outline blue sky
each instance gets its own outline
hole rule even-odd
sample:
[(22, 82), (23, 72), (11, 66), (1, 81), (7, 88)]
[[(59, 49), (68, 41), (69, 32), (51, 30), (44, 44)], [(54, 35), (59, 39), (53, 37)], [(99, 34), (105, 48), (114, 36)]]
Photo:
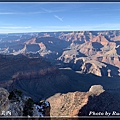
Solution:
[(106, 2), (100, 3), (76, 3), (62, 2), (64, 3), (54, 2), (41, 2), (29, 3), (31, 2), (25, 3), (20, 3), (16, 2), (18, 3), (0, 3), (0, 33), (11, 33), (32, 32), (40, 32), (61, 31), (72, 31), (93, 30), (119, 30), (120, 28), (120, 3), (104, 3)]

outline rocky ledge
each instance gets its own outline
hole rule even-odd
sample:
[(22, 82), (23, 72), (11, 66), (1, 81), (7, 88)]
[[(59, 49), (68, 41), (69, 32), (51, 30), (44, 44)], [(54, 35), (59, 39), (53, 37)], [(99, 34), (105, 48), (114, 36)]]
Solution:
[[(70, 92), (66, 94), (64, 94), (58, 93), (51, 97), (46, 100), (44, 100), (35, 103), (31, 98), (24, 95), (18, 90), (14, 90), (9, 93), (8, 91), (3, 88), (0, 88), (0, 115), (9, 116), (36, 116), (40, 117), (49, 116), (101, 116), (108, 115), (106, 116), (115, 115), (120, 115), (120, 105), (118, 100), (114, 98), (115, 97), (111, 94), (105, 91), (101, 85), (92, 85), (88, 92), (80, 92), (78, 91), (74, 92)], [(109, 113), (111, 114), (106, 114)]]
[[(97, 115), (99, 115), (95, 113), (102, 112), (100, 113), (110, 112), (110, 113), (114, 111), (119, 112), (120, 110), (120, 105), (118, 101), (110, 94), (105, 91), (101, 85), (94, 85), (93, 87), (92, 85), (88, 92), (80, 92), (78, 91), (74, 92), (70, 92), (66, 94), (57, 94), (53, 96), (48, 99), (47, 99), (50, 103), (51, 107), (50, 116), (82, 116)], [(105, 115), (104, 113), (103, 115)]]
[(37, 116), (39, 117), (50, 116), (50, 105), (48, 101), (43, 100), (39, 102), (34, 102), (31, 97), (26, 96), (22, 94), (22, 92), (16, 89), (13, 90), (9, 93), (6, 89), (2, 88), (0, 88), (0, 116)]

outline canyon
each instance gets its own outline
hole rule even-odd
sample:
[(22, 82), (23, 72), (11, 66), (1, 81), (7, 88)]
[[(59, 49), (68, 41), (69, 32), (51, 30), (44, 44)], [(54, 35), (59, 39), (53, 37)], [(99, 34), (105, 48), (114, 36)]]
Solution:
[[(103, 112), (108, 111), (112, 113), (112, 111), (119, 113), (120, 89), (120, 30), (110, 30), (108, 31), (82, 31), (48, 32), (22, 33), (0, 34), (0, 88), (1, 86), (0, 93), (1, 97), (0, 98), (1, 104), (6, 99), (6, 110), (9, 106), (9, 98), (8, 100), (9, 93), (15, 89), (21, 90), (25, 96), (29, 96), (34, 102), (38, 102), (42, 100), (49, 101), (51, 108), (47, 109), (50, 116), (88, 116), (91, 111), (99, 112), (99, 111)], [(17, 102), (21, 110), (20, 104), (22, 108), (25, 101), (21, 103)], [(15, 106), (12, 102), (10, 106)], [(90, 107), (91, 103), (93, 106)], [(18, 115), (18, 113), (15, 114)]]

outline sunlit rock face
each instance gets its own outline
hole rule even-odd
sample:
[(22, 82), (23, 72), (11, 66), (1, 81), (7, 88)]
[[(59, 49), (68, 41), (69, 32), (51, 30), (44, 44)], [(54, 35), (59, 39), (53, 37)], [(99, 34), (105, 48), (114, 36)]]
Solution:
[[(0, 37), (0, 54), (4, 54), (8, 55), (11, 54), (15, 55), (22, 54), (26, 55), (26, 54), (31, 57), (42, 57), (52, 62), (53, 63), (57, 62), (64, 63), (60, 66), (66, 66), (71, 68), (76, 71), (81, 71), (79, 72), (87, 74), (91, 73), (98, 76), (106, 76), (110, 77), (115, 76), (119, 76), (118, 70), (120, 67), (120, 31), (118, 30), (110, 30), (106, 31), (76, 31), (66, 32), (68, 31), (62, 32), (49, 32), (33, 33), (32, 34), (26, 33), (26, 35), (22, 34), (21, 35), (17, 34), (13, 34), (13, 36), (9, 35), (4, 35), (4, 37)], [(92, 67), (91, 69), (86, 71), (82, 70), (81, 66), (87, 63), (88, 61), (91, 65), (92, 63)], [(100, 63), (101, 65), (102, 63), (106, 65), (106, 66), (107, 67), (101, 66), (105, 68), (100, 69), (98, 64)], [(79, 59), (84, 59), (83, 64), (82, 62), (78, 64), (78, 63), (75, 62)], [(111, 71), (111, 73), (106, 72), (109, 68)], [(96, 61), (100, 62), (96, 64)], [(112, 65), (114, 67), (109, 67)], [(94, 63), (95, 66), (93, 66)]]
[[(50, 115), (53, 116), (89, 116), (91, 110), (92, 111), (98, 112), (100, 111), (104, 113), (105, 111), (112, 112), (113, 110), (118, 111), (120, 111), (120, 106), (118, 101), (114, 99), (114, 97), (110, 94), (105, 91), (101, 85), (94, 85), (93, 87), (92, 85), (88, 92), (81, 92), (77, 91), (75, 92), (70, 92), (66, 94), (57, 94), (49, 98), (48, 101), (49, 101), (51, 106)], [(90, 114), (93, 115), (93, 113)]]

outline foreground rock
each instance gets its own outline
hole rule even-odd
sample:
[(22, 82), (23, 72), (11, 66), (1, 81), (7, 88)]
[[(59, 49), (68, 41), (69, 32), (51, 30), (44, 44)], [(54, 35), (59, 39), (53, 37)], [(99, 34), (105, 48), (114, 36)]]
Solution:
[(101, 112), (105, 113), (105, 111), (113, 113), (112, 112), (114, 111), (119, 112), (120, 110), (120, 106), (118, 101), (114, 99), (112, 95), (104, 91), (103, 87), (99, 85), (93, 85), (88, 92), (70, 92), (66, 94), (57, 94), (49, 98), (48, 101), (50, 102), (51, 108), (50, 115), (53, 116), (81, 116), (96, 115), (89, 112), (93, 111), (96, 112)]
[(6, 89), (2, 88), (0, 88), (0, 115), (4, 113), (3, 112), (7, 111), (7, 110), (9, 107), (9, 98), (8, 100), (9, 93)]
[(50, 116), (50, 106), (49, 102), (45, 101), (46, 100), (36, 103), (34, 102), (31, 97), (26, 96), (22, 94), (22, 92), (16, 89), (15, 89), (9, 93), (6, 89), (2, 88), (0, 88), (0, 116), (37, 116), (39, 117)]

